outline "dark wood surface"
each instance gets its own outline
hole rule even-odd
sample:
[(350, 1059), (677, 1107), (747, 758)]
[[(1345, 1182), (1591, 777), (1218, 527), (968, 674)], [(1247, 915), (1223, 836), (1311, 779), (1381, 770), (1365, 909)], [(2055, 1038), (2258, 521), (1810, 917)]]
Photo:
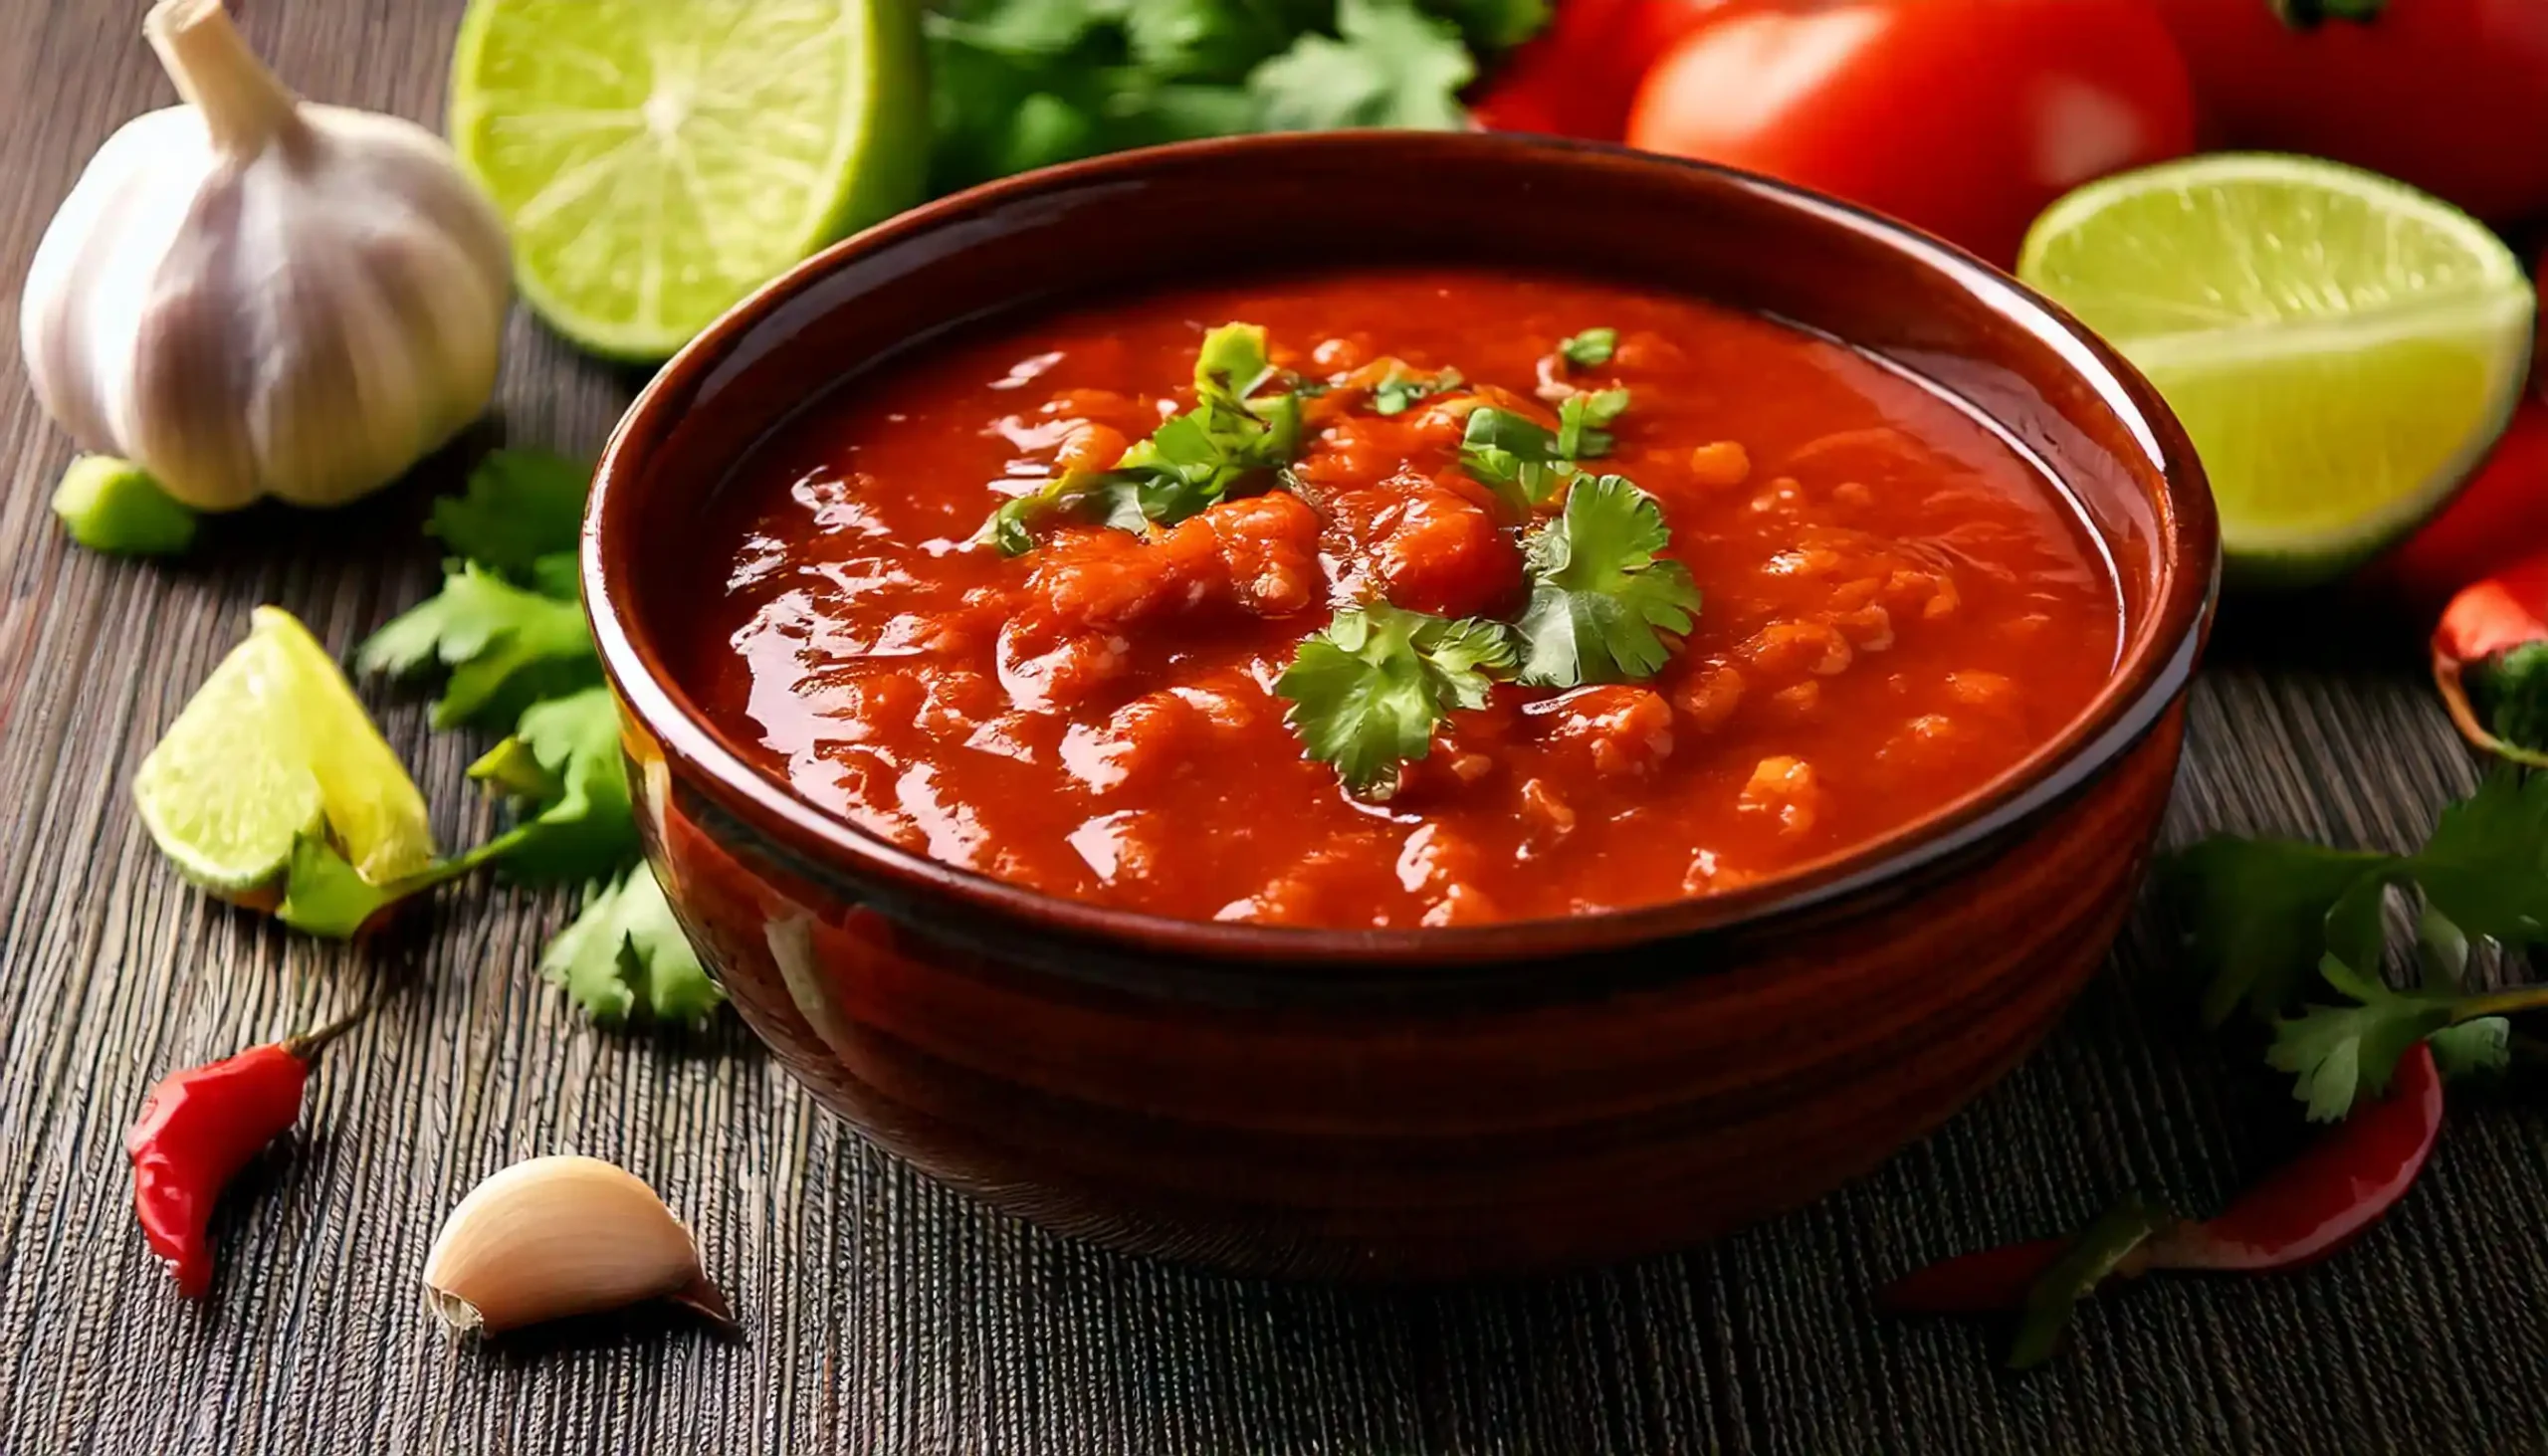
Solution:
[[(473, 883), (402, 938), (353, 950), (305, 941), (190, 893), (159, 862), (127, 806), (130, 770), (261, 600), (286, 604), (339, 651), (431, 586), (434, 553), (414, 531), (426, 496), (452, 483), (447, 461), (384, 500), (326, 520), (260, 512), (220, 523), (195, 559), (172, 567), (106, 560), (69, 546), (44, 507), (70, 446), (36, 411), (12, 348), (0, 369), (0, 1452), (1414, 1451), (2548, 1451), (2548, 1120), (2537, 1084), (2459, 1100), (2433, 1167), (2403, 1208), (2359, 1247), (2319, 1271), (2265, 1281), (2152, 1284), (2090, 1311), (2076, 1358), (2028, 1379), (2001, 1376), (1977, 1331), (1878, 1322), (1864, 1298), (1881, 1276), (1943, 1253), (2071, 1224), (2128, 1186), (2208, 1209), (2303, 1136), (2282, 1088), (2193, 1029), (2157, 918), (2137, 915), (2111, 967), (2041, 1053), (1937, 1137), (1830, 1200), (1698, 1253), (1560, 1282), (1400, 1293), (1235, 1282), (1092, 1251), (984, 1213), (857, 1143), (731, 1028), (689, 1046), (603, 1034), (581, 1023), (531, 967), (565, 903)], [(2225, 826), (2402, 846), (2474, 774), (2416, 676), (2413, 634), (2237, 610), (2198, 696), (2170, 840)], [(617, 1159), (665, 1189), (741, 1309), (749, 1342), (726, 1346), (672, 1320), (600, 1323), (492, 1349), (448, 1341), (421, 1310), (417, 1275), (439, 1218), (475, 1179), (519, 1156), (567, 1148)], [(377, 987), (395, 987), (386, 1011), (329, 1054), (301, 1137), (266, 1159), (222, 1218), (222, 1274), (205, 1308), (181, 1306), (133, 1231), (119, 1132), (162, 1072), (315, 1023)], [(170, 99), (137, 35), (139, 0), (0, 0), (0, 282), (13, 294), (45, 220), (95, 145), (121, 119)], [(314, 96), (434, 118), (459, 0), (247, 0), (242, 22), (289, 79)], [(518, 321), (502, 390), (501, 434), (571, 449), (595, 449), (632, 385)], [(412, 698), (372, 700), (454, 843), (488, 828), (462, 772), (481, 742), (428, 731)]]

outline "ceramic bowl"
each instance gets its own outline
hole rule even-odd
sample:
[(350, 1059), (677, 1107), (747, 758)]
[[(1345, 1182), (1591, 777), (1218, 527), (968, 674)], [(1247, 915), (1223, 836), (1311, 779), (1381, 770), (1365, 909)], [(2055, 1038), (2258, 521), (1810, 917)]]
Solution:
[[(2217, 569), (2216, 520), (2193, 451), (2150, 386), (2060, 311), (1952, 248), (1846, 207), (1749, 176), (1610, 149), (1488, 135), (1367, 132), (1240, 138), (1118, 155), (1005, 180), (905, 214), (809, 260), (706, 331), (642, 393), (606, 451), (585, 523), (584, 592), (624, 721), (650, 859), (701, 953), (785, 1068), (868, 1137), (947, 1181), (1045, 1225), (1133, 1250), (1262, 1273), (1393, 1279), (1512, 1274), (1618, 1259), (1690, 1244), (1824, 1194), (1937, 1125), (2026, 1054), (2102, 960), (2140, 882), (2180, 752), (2182, 701), (2206, 632)], [(826, 388), (956, 325), (1173, 277), (1413, 259), (1575, 270), (1749, 307), (1852, 343), (1962, 397), (2044, 463), (2077, 499), (2120, 575), (2128, 640), (2110, 685), (2057, 738), (1980, 791), (1847, 857), (1719, 897), (1597, 917), (1441, 931), (1326, 932), (1175, 922), (1046, 897), (913, 856), (813, 806), (743, 757), (666, 671), (661, 639), (704, 505), (753, 443)]]

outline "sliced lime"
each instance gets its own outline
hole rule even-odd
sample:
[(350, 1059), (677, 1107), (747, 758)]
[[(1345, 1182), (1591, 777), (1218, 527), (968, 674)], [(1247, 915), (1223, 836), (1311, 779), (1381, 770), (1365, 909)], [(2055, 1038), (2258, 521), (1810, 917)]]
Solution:
[(928, 137), (918, 5), (909, 0), (472, 0), (459, 32), (449, 122), (459, 154), (510, 222), (523, 297), (561, 333), (597, 354), (637, 360), (663, 359), (743, 297), (824, 245), (919, 198)]
[(292, 861), (297, 839), (324, 840), (367, 881), (382, 885), (416, 874), (433, 862), (434, 848), (421, 795), (326, 652), (293, 616), (276, 607), (259, 607), (249, 637), (223, 659), (140, 765), (133, 786), (140, 817), (156, 842), (186, 877), (223, 898), (248, 899), (274, 887)]
[(2534, 296), (2516, 259), (2492, 232), (2444, 203), (2392, 180), (2329, 162), (2279, 155), (2212, 154), (2123, 174), (2083, 187), (2051, 206), (2026, 237), (2017, 273), (2106, 336), (2159, 387), (2195, 442), (2220, 506), (2226, 554), (2234, 576), (2252, 583), (2302, 585), (2335, 577), (2413, 528), (2448, 499), (2502, 431), (2520, 389), (2531, 346)]
[(83, 455), (71, 462), (52, 500), (52, 508), (74, 539), (91, 549), (113, 554), (155, 555), (181, 553), (191, 545), (197, 528), (197, 513), (167, 495), (146, 472), (126, 461), (102, 455)]

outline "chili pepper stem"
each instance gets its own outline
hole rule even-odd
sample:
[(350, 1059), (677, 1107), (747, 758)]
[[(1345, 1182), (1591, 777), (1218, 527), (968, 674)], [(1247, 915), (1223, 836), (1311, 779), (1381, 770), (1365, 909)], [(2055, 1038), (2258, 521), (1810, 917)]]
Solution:
[(312, 1060), (325, 1045), (352, 1029), (368, 1016), (376, 1003), (370, 997), (337, 1019), (313, 1030), (284, 1040), (281, 1045), (287, 1053), (306, 1063)]
[(2454, 1024), (2491, 1016), (2504, 1016), (2548, 1009), (2548, 983), (2518, 987), (2474, 996), (2456, 1003), (2453, 1015)]
[(2434, 655), (2433, 670), (2436, 686), (2451, 721), (2462, 737), (2473, 747), (2509, 761), (2533, 767), (2548, 767), (2548, 755), (2505, 741), (2493, 733), (2479, 721), (2466, 690), (2462, 663), (2438, 646)]

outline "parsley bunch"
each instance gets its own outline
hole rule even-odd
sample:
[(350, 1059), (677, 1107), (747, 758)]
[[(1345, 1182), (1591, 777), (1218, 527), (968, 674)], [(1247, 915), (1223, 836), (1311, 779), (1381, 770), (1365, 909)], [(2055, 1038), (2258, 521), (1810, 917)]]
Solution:
[[(2507, 1014), (2548, 1006), (2548, 987), (2473, 992), (2464, 985), (2472, 940), (2517, 950), (2548, 943), (2548, 774), (2493, 771), (2471, 797), (2443, 809), (2423, 848), (2407, 856), (2340, 850), (2299, 842), (2218, 836), (2181, 851), (2163, 868), (2163, 879), (2179, 906), (2189, 951), (2207, 980), (2202, 1010), (2216, 1025), (2243, 1006), (2273, 1026), (2267, 1061), (2295, 1077), (2296, 1093), (2314, 1120), (2340, 1120), (2360, 1095), (2385, 1091), (2401, 1056), (2418, 1041), (2428, 1041), (2445, 1073), (2498, 1068), (2507, 1060)], [(2412, 892), (2417, 902), (2416, 985), (2399, 990), (2383, 980), (2391, 891)]]
[(1130, 445), (1111, 470), (1064, 472), (1039, 492), (1005, 503), (992, 517), (984, 532), (1003, 556), (1032, 550), (1036, 523), (1053, 515), (1084, 509), (1109, 525), (1137, 531), (1184, 520), (1222, 500), (1250, 473), (1283, 468), (1297, 455), (1300, 437), (1300, 395), (1295, 389), (1259, 394), (1278, 374), (1269, 361), (1264, 328), (1234, 321), (1207, 332), (1193, 372), (1196, 406), (1168, 420), (1150, 437)]
[(1457, 95), (1478, 73), (1477, 56), (1518, 45), (1547, 23), (1548, 0), (949, 0), (927, 15), (933, 107), (932, 182), (941, 191), (1079, 157), (1162, 142), (1246, 132), (1372, 126), (1455, 129), (1467, 120)]
[(433, 717), (437, 728), (510, 726), (511, 732), (471, 767), (470, 774), (515, 804), (513, 828), (451, 863), (456, 870), (492, 863), (518, 881), (589, 884), (584, 912), (551, 941), (541, 960), (541, 971), (600, 1021), (704, 1022), (722, 998), (663, 904), (662, 893), (642, 860), (613, 702), (577, 598), (574, 548), (589, 472), (583, 465), (541, 452), (498, 450), (474, 470), (464, 496), (437, 501), (429, 527), (452, 551), (442, 591), (383, 626), (358, 650), (357, 666), (367, 672), (408, 675), (436, 666), (448, 674)]

